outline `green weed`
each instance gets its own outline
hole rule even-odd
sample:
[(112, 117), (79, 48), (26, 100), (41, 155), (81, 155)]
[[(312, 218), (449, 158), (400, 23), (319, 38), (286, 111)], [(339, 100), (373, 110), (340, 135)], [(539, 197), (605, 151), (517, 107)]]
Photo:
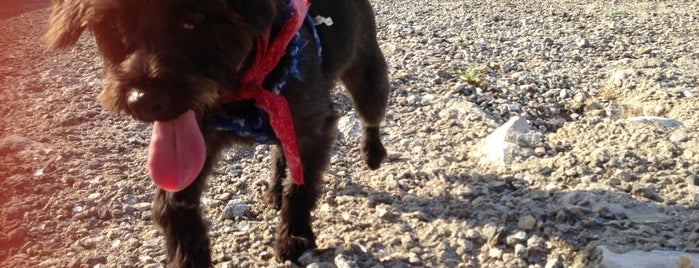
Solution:
[(483, 74), (484, 73), (479, 70), (471, 68), (467, 68), (465, 69), (460, 69), (456, 70), (457, 73), (462, 80), (468, 84), (470, 84), (476, 86), (480, 86), (482, 82), (481, 78)]

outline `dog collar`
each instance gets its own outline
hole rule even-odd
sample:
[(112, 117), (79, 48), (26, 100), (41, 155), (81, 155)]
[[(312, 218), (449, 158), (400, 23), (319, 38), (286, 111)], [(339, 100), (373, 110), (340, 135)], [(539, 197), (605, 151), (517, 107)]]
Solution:
[[(290, 171), (293, 183), (299, 185), (303, 185), (303, 171), (298, 151), (292, 118), (288, 104), (285, 98), (279, 94), (285, 83), (285, 78), (280, 86), (276, 86), (271, 91), (263, 88), (263, 83), (268, 74), (276, 67), (280, 60), (286, 53), (287, 47), (298, 33), (307, 15), (309, 4), (307, 0), (287, 0), (293, 15), (284, 24), (274, 40), (270, 40), (270, 29), (262, 36), (258, 36), (256, 41), (257, 49), (254, 59), (249, 67), (243, 74), (238, 92), (234, 92), (222, 99), (221, 103), (228, 103), (241, 100), (253, 99), (260, 111), (268, 114), (272, 129), (281, 143), (285, 158)], [(262, 130), (261, 117), (257, 117), (261, 120), (253, 119), (257, 130)], [(251, 134), (259, 133), (259, 131), (252, 131)], [(313, 29), (314, 36), (317, 35)], [(241, 124), (234, 122), (233, 124)]]
[[(218, 130), (228, 131), (242, 137), (252, 138), (256, 142), (260, 144), (272, 144), (277, 141), (271, 137), (268, 129), (264, 126), (263, 119), (268, 115), (264, 110), (259, 108), (251, 112), (233, 115), (225, 118), (221, 117), (215, 117), (213, 121)], [(292, 77), (298, 80), (302, 79), (298, 69), (298, 63), (302, 52), (307, 43), (302, 44), (301, 34), (304, 28), (300, 28), (289, 43), (287, 48), (286, 57), (290, 60), (284, 68), (280, 77), (268, 88), (276, 94), (280, 94), (286, 88), (286, 84), (289, 78)], [(304, 23), (313, 36), (318, 59), (322, 59), (322, 51), (320, 41), (315, 26), (315, 19), (308, 14)]]

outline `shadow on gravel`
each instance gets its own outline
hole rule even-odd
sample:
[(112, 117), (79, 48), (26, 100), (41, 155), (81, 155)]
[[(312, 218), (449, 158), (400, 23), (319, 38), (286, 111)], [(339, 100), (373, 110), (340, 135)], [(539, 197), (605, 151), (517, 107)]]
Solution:
[[(537, 264), (542, 265), (553, 259), (558, 259), (560, 264), (586, 267), (600, 262), (601, 256), (597, 246), (604, 245), (623, 250), (630, 246), (636, 249), (660, 249), (684, 251), (696, 251), (699, 247), (699, 241), (681, 241), (690, 233), (699, 232), (696, 225), (684, 226), (677, 220), (696, 212), (680, 205), (664, 205), (661, 200), (653, 200), (622, 191), (567, 191), (563, 188), (552, 191), (528, 188), (527, 182), (510, 177), (504, 178), (489, 174), (462, 174), (454, 176), (444, 176), (450, 183), (477, 186), (456, 196), (447, 189), (440, 189), (429, 198), (421, 197), (402, 191), (403, 195), (399, 196), (351, 183), (336, 195), (366, 196), (369, 200), (369, 207), (384, 204), (391, 206), (397, 215), (387, 220), (393, 224), (412, 227), (404, 235), (415, 235), (420, 248), (439, 247), (440, 255), (431, 260), (422, 260), (431, 263), (441, 263), (451, 268), (466, 263), (471, 267), (488, 267), (502, 262), (490, 259), (477, 259), (476, 256), (487, 256), (492, 253), (485, 250), (497, 248), (501, 254), (512, 254), (521, 261), (504, 265), (516, 267)], [(415, 220), (429, 224), (441, 219), (447, 226), (430, 230), (416, 229)], [(391, 267), (411, 266), (406, 260), (392, 259), (386, 262), (367, 255), (375, 261)], [(465, 251), (454, 245), (455, 241), (467, 239)], [(437, 179), (433, 177), (419, 174), (409, 179), (422, 180)], [(461, 235), (453, 233), (454, 223), (460, 228)], [(368, 250), (374, 252), (384, 250), (380, 248)], [(574, 256), (565, 255), (569, 252), (575, 252)]]
[(0, 0), (0, 20), (2, 20), (17, 16), (27, 12), (48, 7), (50, 6), (51, 0)]

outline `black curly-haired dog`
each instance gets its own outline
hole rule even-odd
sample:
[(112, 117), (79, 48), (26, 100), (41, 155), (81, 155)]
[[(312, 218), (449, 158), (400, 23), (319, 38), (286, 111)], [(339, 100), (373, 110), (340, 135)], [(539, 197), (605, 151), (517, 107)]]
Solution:
[[(362, 153), (370, 169), (378, 168), (386, 155), (380, 136), (379, 126), (385, 115), (389, 86), (385, 61), (377, 43), (373, 12), (368, 0), (310, 0), (309, 14), (322, 21), (314, 28), (311, 23), (304, 23), (283, 49), (283, 55), (259, 87), (267, 91), (277, 87), (288, 104), (287, 119), (293, 122), (293, 128), (286, 133), (269, 121), (275, 117), (284, 119), (284, 110), (274, 112), (262, 105), (260, 100), (241, 93), (251, 80), (244, 78), (264, 56), (261, 40), (274, 40), (283, 34), (286, 23), (300, 14), (291, 3), (305, 2), (297, 0), (54, 0), (47, 34), (50, 50), (63, 49), (75, 44), (82, 33), (88, 29), (94, 36), (105, 65), (104, 89), (98, 98), (103, 107), (114, 113), (125, 113), (138, 120), (154, 123), (148, 166), (151, 178), (158, 186), (153, 207), (153, 217), (166, 236), (168, 267), (211, 267), (210, 243), (200, 207), (200, 199), (206, 176), (210, 174), (223, 148), (235, 142), (249, 144), (262, 137), (273, 143), (271, 185), (265, 196), (268, 203), (281, 211), (275, 248), (277, 259), (296, 261), (303, 252), (316, 247), (315, 236), (311, 226), (311, 214), (321, 193), (322, 174), (327, 166), (336, 132), (336, 116), (330, 96), (330, 89), (341, 79), (352, 98), (363, 125)], [(294, 176), (288, 156), (298, 156), (303, 182), (291, 179), (286, 170)], [(293, 152), (280, 133), (284, 136), (293, 135), (297, 152)]]

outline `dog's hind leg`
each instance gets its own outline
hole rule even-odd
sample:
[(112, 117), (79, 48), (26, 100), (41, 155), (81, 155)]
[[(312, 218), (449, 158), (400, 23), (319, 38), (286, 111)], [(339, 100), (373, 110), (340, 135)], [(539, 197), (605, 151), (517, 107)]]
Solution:
[(158, 188), (155, 195), (155, 199), (153, 205), (153, 216), (154, 220), (161, 228), (166, 238), (167, 256), (167, 267), (211, 267), (210, 244), (206, 223), (203, 219), (200, 208), (200, 199), (205, 180), (201, 175), (192, 184), (185, 189), (179, 192), (168, 192)]
[(372, 39), (369, 43), (362, 46), (353, 62), (341, 77), (344, 84), (351, 96), (356, 110), (359, 116), (362, 120), (363, 132), (363, 137), (361, 143), (361, 150), (367, 165), (372, 169), (378, 169), (386, 156), (386, 151), (381, 141), (380, 132), (379, 127), (385, 116), (388, 96), (390, 88), (387, 72), (387, 65), (375, 39)]

